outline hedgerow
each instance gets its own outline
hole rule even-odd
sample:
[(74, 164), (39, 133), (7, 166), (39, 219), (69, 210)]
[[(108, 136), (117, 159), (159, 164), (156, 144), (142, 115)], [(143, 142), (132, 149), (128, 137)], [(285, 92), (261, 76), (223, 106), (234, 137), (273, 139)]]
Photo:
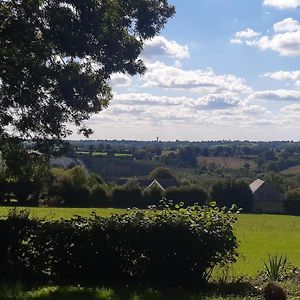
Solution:
[(159, 210), (130, 212), (124, 215), (114, 215), (108, 218), (99, 217), (93, 214), (88, 218), (77, 217), (69, 220), (50, 221), (37, 219), (31, 219), (25, 214), (10, 214), (8, 218), (0, 220), (0, 277), (5, 280), (21, 280), (48, 281), (62, 283), (98, 284), (128, 282), (152, 283), (163, 285), (177, 284), (175, 285), (198, 284), (207, 280), (215, 266), (234, 262), (237, 256), (237, 242), (233, 232), (233, 226), (236, 220), (236, 214), (233, 209), (220, 209), (213, 204), (203, 207), (195, 206), (185, 209), (177, 204), (176, 209), (166, 208)]

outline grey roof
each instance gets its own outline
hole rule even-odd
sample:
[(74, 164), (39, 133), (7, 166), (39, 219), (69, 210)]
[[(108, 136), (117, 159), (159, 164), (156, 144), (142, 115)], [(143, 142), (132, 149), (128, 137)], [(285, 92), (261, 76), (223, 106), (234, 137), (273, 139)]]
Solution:
[(256, 180), (250, 184), (250, 188), (253, 194), (254, 193), (265, 183), (263, 180), (262, 180), (258, 179)]

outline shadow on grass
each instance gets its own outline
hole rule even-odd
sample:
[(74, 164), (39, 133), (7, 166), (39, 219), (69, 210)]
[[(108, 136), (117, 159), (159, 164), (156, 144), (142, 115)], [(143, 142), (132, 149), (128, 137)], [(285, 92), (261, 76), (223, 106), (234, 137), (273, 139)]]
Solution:
[(207, 287), (205, 291), (197, 289), (151, 288), (132, 287), (114, 288), (94, 288), (72, 287), (53, 287), (51, 286), (32, 289), (21, 285), (0, 285), (0, 300), (8, 300), (12, 299), (17, 300), (189, 300), (212, 299), (249, 299), (258, 295), (257, 291), (250, 283), (240, 282), (242, 283), (221, 284), (212, 284)]

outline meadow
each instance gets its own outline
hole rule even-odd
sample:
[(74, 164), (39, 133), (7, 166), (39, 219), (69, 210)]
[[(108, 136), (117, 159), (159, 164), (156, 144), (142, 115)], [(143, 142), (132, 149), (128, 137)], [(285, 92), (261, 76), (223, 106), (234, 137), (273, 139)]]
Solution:
[(198, 157), (197, 160), (199, 166), (202, 167), (206, 167), (213, 166), (218, 169), (239, 169), (243, 168), (247, 163), (252, 170), (257, 169), (257, 165), (254, 160), (250, 159), (237, 158), (231, 157)]
[[(235, 233), (240, 245), (238, 250), (239, 256), (237, 263), (231, 266), (229, 272), (234, 277), (239, 277), (245, 275), (254, 277), (263, 269), (263, 264), (267, 259), (269, 254), (282, 254), (287, 256), (291, 264), (300, 267), (300, 217), (277, 215), (264, 215), (240, 214), (235, 227)], [(90, 215), (92, 211), (101, 216), (107, 217), (113, 214), (120, 214), (128, 212), (123, 209), (118, 209), (108, 208), (104, 209), (76, 208), (30, 208), (30, 214), (32, 217), (52, 219), (59, 219), (61, 218), (68, 219), (76, 215), (86, 217)], [(8, 212), (8, 208), (0, 207), (0, 216), (5, 217)]]

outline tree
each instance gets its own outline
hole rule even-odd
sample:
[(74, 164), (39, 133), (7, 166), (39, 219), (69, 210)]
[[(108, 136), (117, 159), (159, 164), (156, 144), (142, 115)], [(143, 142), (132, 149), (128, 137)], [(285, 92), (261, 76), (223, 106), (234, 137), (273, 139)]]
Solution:
[(152, 179), (176, 179), (170, 170), (170, 169), (163, 167), (157, 167), (149, 174), (149, 178)]
[(224, 181), (220, 181), (214, 184), (211, 191), (211, 196), (212, 200), (216, 202), (220, 207), (227, 206), (225, 207), (230, 207), (234, 204), (241, 208), (246, 212), (250, 212), (252, 208), (253, 202), (253, 195), (247, 183), (243, 181), (226, 180)]
[[(15, 136), (43, 141), (50, 139), (62, 139), (70, 133), (66, 126), (67, 123), (76, 125), (81, 133), (88, 135), (91, 131), (82, 124), (93, 114), (99, 112), (107, 106), (112, 97), (111, 89), (109, 83), (112, 74), (117, 72), (126, 73), (131, 75), (142, 74), (145, 70), (145, 66), (139, 57), (145, 41), (159, 33), (167, 21), (175, 12), (174, 7), (169, 5), (167, 0), (84, 0), (8, 0), (0, 2), (0, 138), (5, 138), (15, 132)], [(5, 128), (9, 128), (9, 134)]]

